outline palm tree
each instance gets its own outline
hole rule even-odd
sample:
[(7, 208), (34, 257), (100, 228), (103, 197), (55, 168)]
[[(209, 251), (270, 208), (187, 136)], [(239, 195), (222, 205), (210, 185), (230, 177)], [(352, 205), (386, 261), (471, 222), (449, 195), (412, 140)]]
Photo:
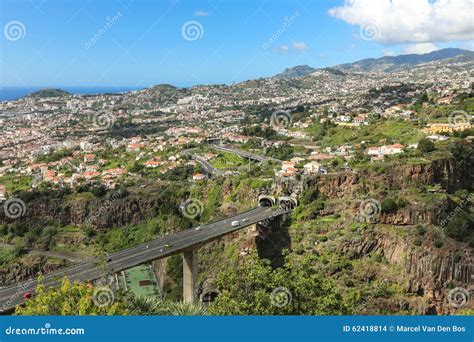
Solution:
[(165, 302), (161, 298), (148, 296), (136, 296), (132, 295), (127, 298), (128, 300), (128, 304), (131, 315), (157, 315), (164, 314), (165, 310)]
[(200, 316), (207, 315), (207, 311), (206, 311), (205, 307), (203, 307), (201, 303), (197, 302), (186, 303), (184, 302), (170, 302), (168, 308), (168, 314), (170, 315), (187, 316)]
[(127, 298), (129, 310), (131, 315), (179, 315), (177, 316), (207, 315), (207, 311), (200, 303), (196, 302), (189, 303), (181, 302), (164, 301), (162, 298), (145, 296), (135, 296), (131, 295)]

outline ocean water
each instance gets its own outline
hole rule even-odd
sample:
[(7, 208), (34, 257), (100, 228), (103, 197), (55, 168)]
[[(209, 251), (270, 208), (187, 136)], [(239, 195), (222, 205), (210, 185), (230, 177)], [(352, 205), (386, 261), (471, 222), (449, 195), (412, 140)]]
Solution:
[(51, 88), (60, 89), (64, 90), (72, 94), (87, 94), (91, 95), (93, 94), (116, 93), (137, 90), (143, 89), (145, 87), (116, 87), (112, 86), (106, 87), (69, 87), (64, 87), (0, 87), (0, 101), (5, 101), (18, 99), (36, 91), (47, 88)]

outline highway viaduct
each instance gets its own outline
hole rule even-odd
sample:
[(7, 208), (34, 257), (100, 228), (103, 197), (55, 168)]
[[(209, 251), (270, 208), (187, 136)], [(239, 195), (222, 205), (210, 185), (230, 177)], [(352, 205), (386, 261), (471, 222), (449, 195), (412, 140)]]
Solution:
[[(278, 199), (273, 196), (263, 195), (258, 197), (259, 206), (239, 214), (211, 223), (189, 229), (110, 254), (104, 262), (96, 260), (86, 261), (56, 272), (43, 276), (42, 283), (45, 287), (59, 286), (65, 276), (71, 281), (90, 281), (98, 279), (107, 274), (113, 274), (147, 262), (155, 261), (176, 254), (183, 254), (183, 300), (187, 302), (195, 300), (195, 290), (197, 286), (198, 262), (198, 249), (203, 245), (221, 237), (252, 225), (290, 213), (297, 204), (296, 199), (289, 197), (282, 197)], [(34, 293), (38, 284), (38, 279), (34, 278), (11, 286), (0, 288), (0, 312), (9, 312), (24, 301), (23, 295), (28, 292)]]

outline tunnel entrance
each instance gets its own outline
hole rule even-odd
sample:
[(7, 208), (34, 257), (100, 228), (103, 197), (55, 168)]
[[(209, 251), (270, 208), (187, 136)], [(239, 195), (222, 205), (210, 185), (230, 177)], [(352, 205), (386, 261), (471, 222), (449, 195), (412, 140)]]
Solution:
[(287, 210), (291, 210), (295, 209), (297, 205), (297, 201), (295, 198), (291, 197), (280, 197), (279, 200), (279, 206), (283, 209)]
[(204, 305), (208, 305), (214, 301), (215, 299), (219, 294), (217, 291), (207, 291), (202, 295), (201, 300)]
[(268, 207), (274, 206), (276, 204), (276, 200), (274, 196), (266, 195), (260, 195), (258, 198), (258, 202), (259, 206)]

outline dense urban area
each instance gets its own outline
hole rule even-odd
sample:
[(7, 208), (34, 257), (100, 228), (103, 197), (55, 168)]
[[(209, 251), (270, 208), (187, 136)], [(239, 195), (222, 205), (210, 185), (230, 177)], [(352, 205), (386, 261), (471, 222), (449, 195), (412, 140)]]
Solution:
[[(19, 99), (0, 103), (0, 199), (4, 210), (0, 212), (0, 286), (10, 286), (34, 278), (40, 283), (35, 292), (19, 293), (26, 303), (14, 309), (17, 314), (296, 314), (474, 314), (473, 283), (474, 216), (473, 212), (474, 148), (474, 52), (448, 48), (413, 59), (398, 57), (368, 60), (321, 69), (302, 66), (291, 68), (273, 77), (252, 80), (230, 85), (199, 85), (184, 89), (164, 84), (137, 91), (116, 94), (74, 95), (59, 89), (45, 89)], [(278, 198), (292, 199), (292, 206), (283, 205), (287, 213), (270, 222), (259, 222), (203, 244), (199, 249), (198, 277), (193, 299), (183, 298), (183, 261), (181, 253), (119, 271), (107, 267), (112, 253), (183, 231), (205, 229), (205, 225), (259, 206), (259, 199), (276, 197), (276, 203), (261, 203), (278, 206)], [(92, 259), (105, 268), (104, 276), (91, 282), (74, 282), (64, 278), (59, 288), (40, 285), (43, 276)], [(97, 305), (98, 290), (103, 291), (108, 305)], [(233, 227), (247, 222), (232, 221)]]

